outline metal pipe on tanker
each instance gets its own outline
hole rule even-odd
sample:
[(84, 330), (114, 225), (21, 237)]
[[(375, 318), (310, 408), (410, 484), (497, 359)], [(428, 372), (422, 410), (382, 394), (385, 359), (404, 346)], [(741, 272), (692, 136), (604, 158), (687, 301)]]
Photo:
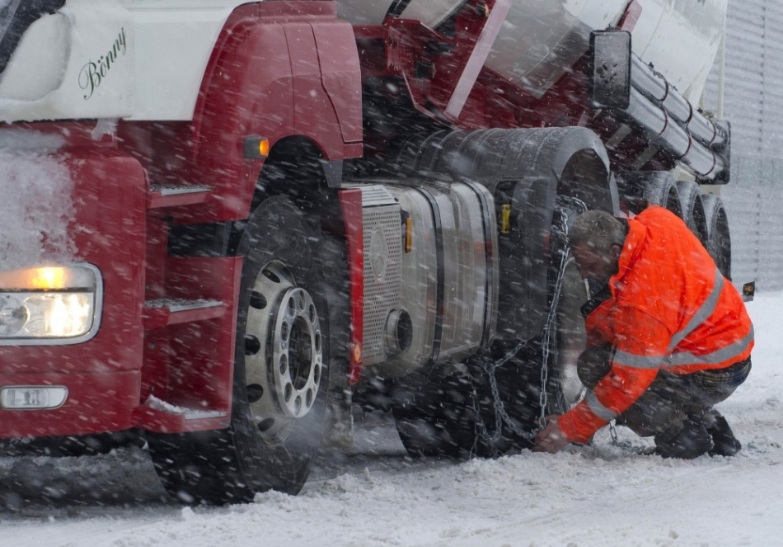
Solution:
[(720, 126), (709, 120), (693, 108), (691, 104), (662, 76), (638, 57), (634, 55), (632, 59), (632, 86), (650, 100), (659, 103), (666, 112), (675, 120), (684, 127), (703, 145), (717, 147), (725, 145), (728, 140), (728, 133)]
[(693, 170), (700, 179), (714, 181), (721, 178), (726, 168), (723, 158), (694, 139), (684, 127), (674, 121), (670, 115), (655, 101), (651, 100), (638, 90), (632, 87), (628, 108), (616, 111), (632, 122), (639, 126), (647, 133), (650, 140)]

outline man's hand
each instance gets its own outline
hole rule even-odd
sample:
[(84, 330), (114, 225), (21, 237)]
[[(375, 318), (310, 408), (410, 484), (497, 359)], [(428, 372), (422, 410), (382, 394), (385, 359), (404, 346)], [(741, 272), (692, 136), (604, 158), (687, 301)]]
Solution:
[(536, 435), (536, 444), (532, 451), (555, 453), (567, 445), (569, 441), (560, 429), (558, 423), (559, 416), (554, 415), (546, 416), (546, 426)]

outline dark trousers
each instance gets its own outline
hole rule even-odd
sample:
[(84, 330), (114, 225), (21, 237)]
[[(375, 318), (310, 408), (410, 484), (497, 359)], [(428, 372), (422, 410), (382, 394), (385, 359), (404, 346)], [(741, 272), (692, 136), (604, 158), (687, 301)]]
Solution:
[[(628, 427), (640, 436), (654, 436), (657, 449), (662, 455), (677, 457), (695, 457), (710, 450), (712, 443), (708, 430), (719, 414), (712, 410), (713, 406), (729, 397), (746, 379), (751, 369), (751, 360), (747, 359), (722, 369), (711, 369), (683, 375), (676, 374), (660, 369), (654, 381), (632, 406), (616, 419), (616, 423)], [(599, 380), (609, 371), (613, 351), (604, 348), (589, 350), (580, 357), (578, 365), (579, 376), (588, 388), (593, 389)]]
[(702, 421), (712, 406), (726, 399), (746, 380), (751, 368), (751, 360), (747, 359), (722, 369), (701, 371), (689, 374), (679, 375), (661, 369), (653, 382), (637, 401), (617, 419), (617, 423), (628, 427), (641, 436), (648, 436), (665, 437), (680, 430), (684, 420)]

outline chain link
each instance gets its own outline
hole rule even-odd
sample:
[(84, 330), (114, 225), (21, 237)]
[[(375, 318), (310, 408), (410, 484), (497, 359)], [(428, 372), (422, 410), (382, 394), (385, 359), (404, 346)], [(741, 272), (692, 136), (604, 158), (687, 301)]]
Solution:
[(529, 441), (534, 440), (538, 432), (545, 427), (548, 403), (549, 361), (551, 350), (551, 337), (555, 332), (558, 305), (570, 254), (570, 249), (567, 242), (567, 236), (569, 221), (569, 207), (577, 210), (578, 214), (588, 209), (585, 203), (577, 198), (558, 196), (556, 208), (559, 214), (559, 223), (552, 226), (552, 236), (559, 238), (561, 245), (561, 259), (543, 332), (542, 343), (542, 361), (540, 373), (541, 390), (539, 396), (540, 414), (538, 418), (538, 428), (531, 431), (522, 430), (507, 413), (497, 385), (496, 370), (513, 358), (529, 344), (530, 340), (520, 341), (514, 349), (499, 360), (493, 363), (488, 363), (482, 360), (478, 361), (482, 370), (487, 375), (493, 400), (494, 418), (494, 431), (490, 433), (482, 417), (476, 396), (472, 397), (474, 411), (477, 418), (476, 426), (477, 434), (474, 443), (473, 454), (480, 439), (492, 446), (501, 439), (503, 424), (515, 435)]

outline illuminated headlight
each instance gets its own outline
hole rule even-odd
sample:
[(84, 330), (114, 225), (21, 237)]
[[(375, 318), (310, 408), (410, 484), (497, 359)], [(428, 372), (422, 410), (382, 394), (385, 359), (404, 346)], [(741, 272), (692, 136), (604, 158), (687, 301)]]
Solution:
[(46, 267), (0, 272), (0, 345), (74, 344), (88, 340), (94, 336), (99, 327), (102, 298), (102, 283), (99, 271), (93, 265), (78, 265), (65, 267)]

